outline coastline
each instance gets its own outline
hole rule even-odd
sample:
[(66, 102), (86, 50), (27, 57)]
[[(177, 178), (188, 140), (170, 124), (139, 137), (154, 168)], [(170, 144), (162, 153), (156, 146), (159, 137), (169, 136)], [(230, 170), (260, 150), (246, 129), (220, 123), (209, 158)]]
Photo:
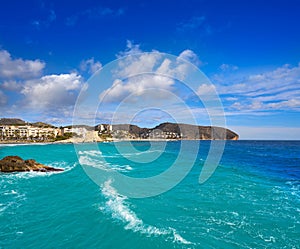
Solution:
[(35, 145), (56, 144), (65, 144), (92, 143), (113, 142), (152, 142), (150, 141), (156, 142), (160, 142), (167, 141), (165, 142), (178, 141), (237, 141), (237, 139), (214, 139), (216, 140), (208, 139), (140, 139), (142, 138), (136, 139), (114, 139), (104, 140), (100, 139), (94, 140), (88, 140), (80, 139), (76, 138), (78, 139), (69, 139), (57, 141), (37, 141), (39, 142), (31, 141), (15, 141), (17, 140), (11, 141), (0, 141), (0, 146), (11, 145)]

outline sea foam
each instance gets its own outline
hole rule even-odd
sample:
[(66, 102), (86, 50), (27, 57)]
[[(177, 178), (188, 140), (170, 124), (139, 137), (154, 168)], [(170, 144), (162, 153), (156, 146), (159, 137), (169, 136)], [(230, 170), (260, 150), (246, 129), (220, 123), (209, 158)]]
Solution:
[(166, 228), (159, 228), (155, 226), (151, 225), (145, 224), (142, 219), (139, 218), (134, 211), (130, 209), (130, 206), (127, 201), (128, 199), (127, 197), (119, 194), (116, 189), (111, 186), (113, 180), (107, 180), (101, 187), (101, 191), (106, 199), (105, 207), (100, 209), (111, 213), (112, 217), (113, 218), (121, 221), (125, 224), (124, 228), (127, 230), (131, 230), (134, 232), (138, 232), (147, 236), (164, 236), (168, 242), (170, 239), (171, 241), (184, 244), (191, 244), (193, 243), (183, 238), (175, 229), (170, 227)]
[(115, 170), (116, 171), (127, 172), (132, 170), (131, 166), (127, 164), (126, 165), (118, 164), (113, 164), (105, 160), (100, 151), (93, 150), (87, 151), (89, 150), (85, 151), (79, 151), (78, 153), (79, 157), (79, 161), (81, 165), (88, 166), (96, 168), (107, 171), (111, 171)]

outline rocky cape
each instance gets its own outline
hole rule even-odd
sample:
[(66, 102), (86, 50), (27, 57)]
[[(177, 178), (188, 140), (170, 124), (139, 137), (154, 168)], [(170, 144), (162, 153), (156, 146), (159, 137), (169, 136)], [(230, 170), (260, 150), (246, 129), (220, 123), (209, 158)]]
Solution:
[(209, 126), (200, 126), (187, 124), (173, 123), (165, 122), (167, 123), (162, 123), (153, 128), (141, 128), (135, 125), (125, 124), (113, 125), (113, 130), (122, 130), (128, 132), (132, 137), (139, 138), (148, 138), (150, 133), (162, 133), (160, 132), (179, 134), (181, 139), (194, 140), (238, 140), (240, 135), (226, 128), (221, 127)]
[(51, 172), (64, 171), (63, 169), (55, 168), (47, 166), (44, 165), (39, 163), (32, 159), (24, 160), (21, 157), (17, 156), (7, 156), (0, 160), (0, 172), (8, 173), (17, 172), (37, 171), (38, 172)]

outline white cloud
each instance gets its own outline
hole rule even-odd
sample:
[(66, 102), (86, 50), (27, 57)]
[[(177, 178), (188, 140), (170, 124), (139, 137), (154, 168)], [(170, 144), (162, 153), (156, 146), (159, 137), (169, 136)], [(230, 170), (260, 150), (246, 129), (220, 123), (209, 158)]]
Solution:
[(234, 65), (228, 64), (222, 64), (220, 67), (221, 70), (225, 72), (228, 71), (234, 71), (238, 70), (238, 67)]
[(89, 74), (93, 74), (97, 71), (102, 68), (102, 64), (98, 61), (95, 61), (94, 58), (89, 58), (91, 59), (83, 60), (80, 64), (80, 70), (84, 72), (88, 72)]
[(269, 108), (276, 109), (293, 108), (298, 108), (300, 111), (300, 99), (289, 99), (289, 100), (277, 102), (278, 103), (272, 103), (266, 104)]
[[(155, 88), (158, 89), (172, 92), (173, 90), (172, 86), (176, 83), (176, 79), (183, 81), (189, 73), (191, 69), (185, 61), (186, 60), (198, 60), (197, 54), (190, 50), (184, 50), (177, 58), (177, 60), (172, 61), (171, 59), (156, 51), (149, 53), (143, 53), (139, 46), (140, 45), (135, 45), (131, 42), (127, 40), (127, 48), (124, 52), (118, 53), (118, 58), (125, 55), (127, 56), (116, 63), (118, 63), (117, 68), (112, 72), (115, 79), (113, 86), (103, 91), (99, 96), (101, 100), (105, 96), (104, 102), (114, 102), (116, 103), (122, 101), (126, 96), (131, 95), (139, 96), (147, 90)], [(151, 98), (156, 101), (163, 96), (156, 94)]]
[[(132, 95), (131, 100), (135, 96), (140, 96), (144, 94), (148, 90), (159, 89), (161, 90), (172, 91), (172, 85), (174, 84), (174, 80), (170, 79), (170, 78), (158, 75), (142, 75), (131, 78), (127, 83), (118, 79), (114, 81), (113, 86), (105, 91), (100, 95), (100, 99), (104, 98), (103, 101), (108, 102), (118, 102), (124, 100), (128, 96)], [(156, 100), (162, 98), (161, 94), (157, 91), (157, 94), (152, 96), (152, 100)]]
[(279, 110), (300, 110), (300, 105), (299, 101), (300, 97), (300, 62), (297, 66), (285, 65), (274, 70), (273, 70), (258, 74), (243, 75), (233, 78), (231, 77), (227, 78), (223, 76), (217, 75), (214, 77), (218, 91), (225, 100), (232, 100), (236, 101), (228, 108), (232, 110), (247, 111), (251, 110), (256, 111)]
[(13, 59), (8, 51), (4, 50), (0, 50), (0, 78), (7, 79), (17, 78), (22, 79), (26, 79), (40, 76), (45, 66), (45, 63), (39, 60), (25, 60), (20, 58), (16, 59)]
[(20, 84), (22, 83), (19, 83), (14, 80), (9, 80), (11, 81), (6, 81), (1, 84), (0, 87), (1, 88), (4, 90), (13, 91), (17, 92), (18, 91), (19, 91), (24, 87)]
[(131, 41), (127, 40), (126, 50), (121, 52), (117, 54), (117, 58), (127, 57), (118, 62), (118, 68), (113, 72), (116, 78), (128, 78), (134, 76), (138, 74), (147, 72), (151, 73), (154, 72), (154, 67), (157, 67), (159, 61), (162, 57), (161, 54), (154, 50), (153, 53), (145, 53), (140, 49), (140, 45), (135, 44)]
[(134, 42), (130, 40), (127, 40), (126, 43), (126, 47), (125, 51), (122, 51), (120, 52), (116, 55), (118, 59), (119, 58), (126, 56), (132, 55), (137, 53), (141, 53), (144, 52), (140, 49), (140, 45), (138, 44), (134, 44)]
[(201, 84), (197, 90), (197, 94), (201, 96), (206, 95), (211, 95), (215, 93), (216, 91), (215, 87), (213, 86), (215, 85), (203, 84), (202, 85)]
[(202, 64), (197, 55), (191, 50), (187, 49), (188, 50), (184, 50), (178, 57), (178, 59), (181, 59), (186, 60), (198, 66)]
[(78, 91), (82, 85), (82, 77), (74, 72), (69, 74), (51, 75), (44, 76), (39, 79), (31, 80), (26, 81), (23, 89), (21, 92), (25, 97), (25, 102), (27, 106), (37, 109), (51, 110), (55, 110), (60, 111), (66, 107), (72, 106), (76, 100)]

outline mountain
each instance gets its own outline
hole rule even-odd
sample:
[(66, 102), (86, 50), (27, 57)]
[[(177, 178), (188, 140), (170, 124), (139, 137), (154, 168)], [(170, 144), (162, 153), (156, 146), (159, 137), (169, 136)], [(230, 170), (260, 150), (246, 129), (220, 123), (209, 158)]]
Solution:
[(136, 125), (125, 124), (121, 124), (113, 125), (113, 131), (119, 133), (116, 131), (122, 131), (126, 134), (136, 138), (155, 138), (186, 139), (190, 139), (213, 140), (238, 140), (239, 135), (232, 131), (228, 129), (222, 127), (206, 126), (200, 126), (185, 124), (179, 124), (166, 122), (158, 125), (153, 128), (141, 128)]
[(16, 118), (1, 118), (0, 121), (0, 125), (24, 125), (27, 123), (24, 120)]
[(53, 125), (42, 122), (34, 122), (36, 123), (31, 123), (32, 126), (42, 128), (53, 128), (54, 126)]
[(1, 118), (0, 121), (0, 125), (23, 125), (30, 124), (35, 127), (43, 128), (54, 127), (53, 125), (42, 122), (29, 123), (21, 119), (17, 118)]
[(200, 126), (185, 124), (166, 123), (162, 123), (154, 128), (154, 129), (161, 130), (165, 132), (169, 131), (172, 132), (182, 134), (181, 138), (192, 139), (214, 140), (237, 140), (239, 136), (234, 132), (228, 129), (222, 127), (206, 126)]

